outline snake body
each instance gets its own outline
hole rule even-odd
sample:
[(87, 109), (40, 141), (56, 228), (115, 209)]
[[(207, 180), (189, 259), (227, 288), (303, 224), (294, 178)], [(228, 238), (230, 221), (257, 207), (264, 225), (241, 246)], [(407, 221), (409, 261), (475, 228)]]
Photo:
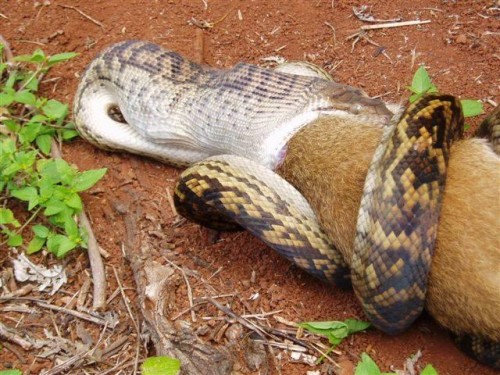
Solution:
[[(451, 141), (458, 136), (463, 123), (460, 106), (453, 97), (438, 95), (425, 97), (407, 109), (394, 127), (387, 128), (386, 136), (376, 152), (365, 186), (365, 192), (359, 214), (355, 256), (348, 260), (340, 254), (315, 219), (315, 214), (298, 191), (272, 172), (284, 162), (288, 143), (297, 132), (316, 119), (327, 116), (360, 122), (366, 121), (383, 128), (393, 115), (382, 102), (368, 97), (360, 90), (316, 77), (308, 77), (268, 70), (242, 63), (227, 71), (203, 67), (183, 59), (180, 55), (147, 42), (127, 41), (108, 48), (90, 64), (83, 76), (75, 98), (74, 116), (77, 127), (83, 137), (100, 147), (137, 153), (178, 165), (197, 164), (184, 172), (176, 189), (175, 201), (181, 213), (207, 225), (229, 228), (233, 221), (249, 230), (302, 268), (325, 280), (340, 284), (348, 283), (347, 265), (351, 265), (354, 285), (367, 314), (379, 329), (393, 333), (402, 331), (418, 316), (424, 305), (427, 277), (436, 234), (437, 222), (446, 173), (447, 156)], [(110, 108), (118, 105), (126, 123), (111, 120), (108, 115)]]

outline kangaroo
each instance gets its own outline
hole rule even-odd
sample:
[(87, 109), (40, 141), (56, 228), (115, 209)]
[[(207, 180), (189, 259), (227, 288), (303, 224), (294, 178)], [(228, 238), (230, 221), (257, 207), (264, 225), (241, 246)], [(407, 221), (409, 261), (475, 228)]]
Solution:
[[(438, 232), (438, 236), (429, 279), (426, 308), (439, 323), (456, 334), (472, 333), (496, 342), (500, 340), (500, 159), (486, 139), (473, 138), (458, 141), (452, 146), (447, 179)], [(289, 141), (285, 158), (278, 172), (301, 192), (310, 203), (324, 229), (349, 263), (352, 256), (357, 216), (365, 179), (374, 152), (381, 138), (382, 129), (371, 124), (350, 122), (338, 118), (327, 117), (316, 120), (301, 130)]]

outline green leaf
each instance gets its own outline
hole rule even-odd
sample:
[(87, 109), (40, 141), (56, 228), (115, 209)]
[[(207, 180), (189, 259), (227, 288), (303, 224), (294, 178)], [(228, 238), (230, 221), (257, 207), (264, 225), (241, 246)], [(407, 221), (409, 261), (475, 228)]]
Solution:
[(80, 239), (80, 235), (77, 224), (73, 218), (74, 217), (68, 216), (65, 220), (64, 226), (66, 234), (68, 235), (68, 237), (74, 241)]
[(54, 160), (48, 160), (43, 162), (39, 162), (38, 169), (43, 179), (51, 181), (52, 185), (61, 182), (69, 185), (73, 182), (77, 175), (77, 171), (68, 164), (65, 160), (61, 159)]
[(30, 201), (34, 199), (38, 198), (38, 193), (36, 188), (29, 186), (14, 190), (11, 191), (11, 195), (23, 201)]
[(141, 367), (143, 375), (175, 375), (179, 373), (181, 365), (180, 361), (177, 359), (164, 356), (159, 356), (155, 357), (150, 357), (146, 359), (143, 363)]
[(69, 130), (63, 130), (62, 133), (62, 139), (65, 141), (71, 140), (79, 135), (79, 133), (75, 130), (67, 129)]
[(23, 62), (29, 62), (40, 63), (46, 60), (46, 57), (42, 49), (36, 49), (33, 53), (32, 55), (21, 55), (14, 57), (14, 61)]
[(80, 192), (88, 189), (91, 187), (101, 179), (107, 171), (106, 167), (101, 169), (90, 170), (79, 173), (73, 183), (72, 182), (72, 187), (75, 192)]
[(38, 122), (30, 122), (20, 130), (19, 134), (22, 142), (26, 143), (30, 143), (33, 142), (38, 135), (42, 127), (42, 124)]
[(0, 224), (9, 224), (14, 226), (15, 227), (19, 227), (20, 223), (15, 219), (13, 212), (9, 209), (0, 207)]
[(22, 151), (17, 154), (16, 157), (16, 162), (18, 162), (19, 163), (21, 168), (25, 170), (30, 169), (28, 168), (32, 167), (36, 160), (37, 153), (36, 149), (32, 151), (26, 152)]
[(9, 238), (7, 244), (10, 246), (14, 247), (22, 245), (23, 241), (22, 235), (12, 232), (9, 234)]
[(43, 239), (47, 238), (50, 232), (48, 227), (45, 226), (40, 224), (39, 224), (32, 226), (32, 230), (36, 236), (41, 238)]
[(30, 242), (28, 245), (27, 250), (27, 254), (32, 254), (42, 249), (46, 241), (46, 238), (35, 236)]
[(64, 201), (66, 204), (68, 206), (78, 211), (79, 212), (83, 209), (83, 205), (80, 196), (76, 193), (70, 193), (66, 198)]
[(412, 81), (411, 88), (413, 92), (418, 93), (424, 93), (428, 91), (432, 86), (432, 83), (430, 78), (426, 70), (422, 64), (417, 70), (414, 75)]
[(411, 87), (407, 88), (413, 93), (410, 97), (409, 101), (412, 102), (416, 101), (421, 96), (426, 93), (430, 93), (437, 92), (437, 89), (435, 85), (433, 85), (429, 76), (423, 65), (421, 65), (414, 74)]
[(28, 105), (35, 105), (36, 101), (36, 96), (33, 94), (28, 90), (17, 91), (14, 97), (14, 99), (16, 102)]
[(21, 169), (21, 165), (17, 162), (13, 162), (15, 163), (12, 163), (2, 171), (0, 170), (1, 175), (4, 176), (10, 176), (14, 174), (20, 170)]
[(50, 119), (55, 120), (61, 120), (65, 118), (68, 112), (68, 106), (56, 100), (52, 99), (51, 99), (47, 101), (47, 102), (42, 108), (43, 113)]
[(352, 319), (348, 319), (344, 322), (336, 321), (310, 322), (299, 323), (298, 325), (313, 333), (326, 336), (332, 345), (337, 345), (341, 343), (343, 339), (352, 334), (364, 330), (369, 327), (370, 323), (359, 321)]
[(8, 130), (14, 133), (15, 133), (19, 132), (20, 126), (15, 120), (9, 119), (4, 119), (6, 120), (2, 120), (4, 125), (8, 128)]
[(13, 154), (16, 150), (16, 145), (14, 141), (12, 139), (8, 138), (2, 142), (2, 148), (0, 148), (0, 155), (3, 154)]
[(9, 370), (0, 370), (0, 375), (22, 375), (22, 372), (20, 370), (16, 369), (11, 369)]
[(8, 92), (0, 92), (0, 107), (6, 107), (10, 105), (14, 100), (14, 93)]
[(361, 360), (356, 367), (355, 371), (355, 375), (381, 375), (381, 372), (379, 368), (375, 362), (370, 358), (368, 354), (362, 352), (361, 356)]
[(52, 143), (52, 136), (47, 134), (45, 134), (37, 137), (36, 138), (36, 144), (45, 155), (49, 155), (51, 151)]
[(78, 54), (79, 53), (71, 52), (63, 52), (65, 53), (60, 53), (49, 57), (47, 61), (49, 65), (50, 66), (56, 64), (60, 62), (66, 61), (77, 56)]
[(462, 107), (464, 115), (464, 117), (471, 117), (479, 115), (483, 113), (484, 113), (483, 106), (481, 102), (476, 100), (464, 99), (466, 100), (461, 100)]
[(61, 257), (68, 253), (71, 250), (75, 248), (77, 244), (66, 236), (58, 234), (54, 235), (55, 236), (50, 236), (47, 240), (47, 249), (52, 253), (58, 257)]
[(343, 322), (348, 326), (349, 332), (349, 334), (360, 332), (365, 330), (371, 326), (371, 323), (369, 322), (359, 320), (351, 319), (347, 319)]
[(23, 83), (23, 86), (30, 91), (36, 93), (38, 90), (39, 84), (39, 80), (37, 77), (31, 76), (25, 79)]
[(45, 176), (43, 176), (39, 183), (40, 193), (40, 197), (44, 203), (45, 202), (53, 196), (54, 192), (54, 186), (51, 180)]
[(59, 200), (54, 198), (51, 198), (47, 203), (44, 213), (45, 216), (51, 216), (57, 214), (61, 212), (65, 209), (65, 204)]
[(436, 369), (430, 364), (428, 364), (422, 371), (420, 374), (421, 375), (438, 375), (438, 373)]

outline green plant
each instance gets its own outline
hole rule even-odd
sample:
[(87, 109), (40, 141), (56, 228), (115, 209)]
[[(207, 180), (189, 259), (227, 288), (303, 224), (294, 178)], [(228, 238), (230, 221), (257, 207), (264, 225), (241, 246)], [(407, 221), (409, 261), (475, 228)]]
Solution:
[[(414, 102), (423, 95), (427, 93), (434, 93), (438, 91), (437, 87), (433, 84), (430, 77), (427, 72), (425, 68), (421, 65), (415, 73), (413, 77), (411, 86), (406, 87), (412, 92), (412, 94), (409, 99), (410, 102)], [(476, 100), (465, 99), (461, 101), (464, 117), (471, 117), (479, 115), (484, 112), (483, 108), (482, 103)]]
[[(30, 227), (34, 236), (25, 249), (29, 253), (33, 253), (45, 247), (59, 258), (78, 246), (86, 247), (86, 235), (78, 226), (75, 218), (83, 209), (82, 203), (79, 193), (93, 186), (105, 174), (106, 169), (91, 170), (82, 173), (62, 159), (54, 159), (50, 157), (53, 141), (61, 142), (72, 139), (78, 135), (72, 122), (67, 121), (68, 105), (56, 100), (43, 97), (38, 94), (40, 82), (49, 69), (56, 64), (75, 57), (76, 53), (63, 53), (47, 57), (39, 48), (30, 55), (22, 55), (14, 58), (14, 62), (4, 61), (2, 57), (4, 45), (0, 45), (0, 196), (1, 200), (0, 213), (0, 245), (6, 243), (10, 246), (23, 246), (25, 241), (22, 236), (23, 230), (32, 222), (39, 223)], [(26, 202), (30, 216), (22, 225), (7, 204), (13, 198)]]
[(0, 370), (0, 375), (22, 375), (22, 372), (20, 370), (14, 369), (10, 369), (12, 370)]
[[(312, 333), (322, 335), (328, 338), (331, 345), (332, 345), (326, 354), (328, 354), (347, 337), (352, 334), (366, 330), (370, 326), (370, 322), (361, 321), (353, 319), (346, 319), (344, 322), (338, 321), (306, 322), (298, 323), (298, 326), (303, 328)], [(323, 356), (318, 361), (319, 364), (323, 359)]]
[[(361, 353), (361, 361), (356, 365), (355, 375), (398, 375), (394, 372), (381, 372), (378, 366), (373, 360), (367, 353)], [(439, 375), (432, 365), (428, 364), (420, 373), (420, 375)]]
[(175, 375), (179, 373), (181, 365), (180, 361), (178, 359), (162, 356), (155, 357), (150, 357), (145, 360), (141, 366), (142, 374), (147, 375)]

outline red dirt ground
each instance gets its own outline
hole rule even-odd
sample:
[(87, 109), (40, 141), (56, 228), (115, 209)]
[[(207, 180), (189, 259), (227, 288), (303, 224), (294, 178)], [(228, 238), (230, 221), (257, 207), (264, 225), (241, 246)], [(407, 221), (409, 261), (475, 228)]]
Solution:
[[(288, 1), (241, 0), (237, 1), (207, 0), (206, 4), (200, 0), (167, 1), (113, 0), (39, 2), (16, 0), (2, 0), (0, 8), (0, 32), (10, 43), (15, 54), (28, 53), (40, 45), (49, 55), (69, 50), (79, 52), (79, 57), (53, 70), (49, 76), (62, 78), (46, 86), (46, 94), (71, 103), (80, 73), (93, 56), (109, 44), (126, 39), (145, 39), (177, 51), (189, 58), (196, 58), (195, 43), (198, 28), (188, 23), (190, 19), (218, 21), (213, 28), (204, 31), (204, 61), (213, 66), (228, 67), (240, 61), (262, 64), (262, 58), (279, 55), (291, 60), (309, 60), (331, 72), (337, 81), (361, 87), (372, 96), (382, 96), (386, 101), (403, 102), (409, 94), (405, 89), (419, 64), (425, 64), (439, 90), (465, 98), (474, 98), (498, 103), (500, 98), (499, 9), (494, 1), (397, 0), (389, 2), (340, 0)], [(100, 245), (111, 255), (106, 261), (111, 293), (116, 287), (112, 267), (116, 268), (132, 302), (134, 281), (127, 262), (122, 259), (121, 247), (125, 234), (124, 224), (113, 207), (126, 207), (139, 196), (143, 219), (157, 246), (152, 256), (163, 256), (208, 278), (220, 269), (211, 281), (219, 294), (238, 293), (243, 299), (259, 291), (261, 298), (252, 306), (257, 311), (283, 310), (278, 315), (292, 321), (317, 320), (342, 320), (349, 317), (364, 318), (360, 306), (352, 293), (326, 287), (289, 264), (248, 234), (223, 234), (215, 244), (211, 232), (192, 223), (173, 227), (174, 216), (166, 197), (172, 189), (179, 170), (140, 157), (103, 152), (80, 140), (64, 146), (64, 157), (82, 169), (108, 167), (108, 173), (100, 183), (83, 197)], [(366, 350), (383, 369), (403, 368), (404, 359), (421, 349), (423, 355), (422, 364), (432, 363), (440, 374), (491, 374), (495, 373), (465, 356), (453, 344), (447, 333), (424, 315), (408, 332), (393, 338), (375, 331), (354, 336), (339, 347), (347, 361), (357, 363), (360, 353)], [(430, 20), (429, 24), (372, 31), (368, 36), (382, 48), (361, 40), (353, 47), (352, 40), (345, 40), (364, 24), (353, 15), (352, 6), (370, 5), (373, 16), (379, 19)], [(0, 350), (0, 369), (13, 366), (34, 373), (53, 365), (50, 361), (34, 359), (33, 354), (17, 349), (26, 359), (24, 364), (7, 349)], [(81, 286), (88, 263), (83, 253), (69, 256), (70, 282), (65, 290), (70, 295)], [(312, 368), (283, 359), (282, 374), (304, 374)], [(102, 28), (72, 9), (60, 5), (71, 5), (103, 23)], [(1, 261), (4, 266), (7, 258), (1, 249)], [(249, 282), (253, 271), (257, 277), (254, 283)], [(234, 373), (252, 373), (241, 368)], [(491, 104), (485, 103), (486, 110), (491, 110)]]

